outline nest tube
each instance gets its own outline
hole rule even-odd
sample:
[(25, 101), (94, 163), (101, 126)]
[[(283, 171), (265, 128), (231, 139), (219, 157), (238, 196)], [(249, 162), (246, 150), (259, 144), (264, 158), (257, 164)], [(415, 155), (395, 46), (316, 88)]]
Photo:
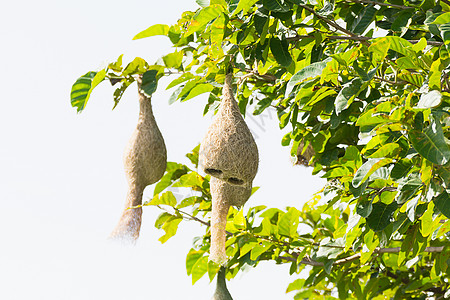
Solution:
[(226, 276), (225, 278), (226, 273), (226, 269), (223, 267), (221, 267), (217, 275), (216, 287), (215, 292), (211, 300), (233, 300), (233, 299), (227, 288), (226, 283)]
[(205, 136), (201, 144), (199, 154), (199, 161), (200, 167), (205, 173), (223, 180), (233, 185), (245, 185), (252, 182), (258, 169), (259, 157), (257, 146), (253, 137), (247, 125), (244, 120), (237, 103), (233, 95), (232, 87), (233, 77), (231, 73), (226, 75), (222, 93), (223, 95), (218, 111)]
[(124, 153), (124, 164), (125, 172), (128, 184), (128, 192), (124, 209), (118, 223), (109, 238), (111, 238), (133, 243), (138, 239), (142, 220), (142, 198), (145, 187), (160, 180), (166, 170), (167, 158), (167, 153), (163, 137), (158, 127), (152, 111), (151, 98), (144, 94), (141, 88), (142, 78), (140, 75), (137, 79), (140, 106), (138, 122), (136, 127), (132, 134)]
[(239, 186), (232, 185), (220, 179), (211, 177), (210, 186), (212, 198), (211, 223), (211, 243), (209, 260), (210, 260), (220, 265), (225, 265), (227, 261), (226, 248), (225, 244), (226, 242), (226, 230), (227, 216), (231, 205), (238, 206), (243, 206), (250, 196), (252, 188), (251, 185)]

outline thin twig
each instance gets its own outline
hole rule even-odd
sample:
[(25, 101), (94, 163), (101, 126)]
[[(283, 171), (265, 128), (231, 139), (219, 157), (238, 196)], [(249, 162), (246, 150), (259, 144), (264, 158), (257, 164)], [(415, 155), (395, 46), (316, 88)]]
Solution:
[[(351, 36), (344, 36), (329, 35), (325, 36), (325, 38), (333, 40), (345, 40), (364, 41), (368, 41), (374, 39), (376, 38), (374, 38), (363, 36), (357, 36), (359, 35)], [(315, 38), (314, 36), (310, 35), (297, 35), (295, 36), (286, 38), (286, 40), (292, 42), (292, 41), (296, 41), (307, 38)], [(435, 41), (427, 41), (427, 44), (433, 46), (441, 46), (445, 44), (443, 42)], [(413, 44), (415, 44), (419, 42), (421, 40), (406, 40)]]
[[(347, 263), (358, 259), (361, 257), (361, 253), (356, 253), (356, 254), (337, 260), (332, 265), (339, 265)], [(400, 247), (395, 248), (376, 248), (373, 253), (375, 254), (392, 253), (398, 253), (402, 251)], [(324, 263), (313, 260), (309, 256), (305, 256), (299, 263), (314, 266), (324, 266)], [(443, 251), (445, 247), (441, 246), (442, 247), (426, 247), (424, 252), (433, 253), (439, 253)], [(297, 261), (296, 257), (292, 257), (280, 256), (280, 258), (289, 261)], [(294, 256), (298, 255), (297, 253), (293, 253)]]
[(446, 0), (441, 0), (441, 2), (446, 3), (444, 4), (450, 5), (450, 1)]
[(322, 20), (329, 25), (342, 32), (350, 36), (354, 36), (352, 37), (359, 36), (352, 32), (342, 27), (334, 21), (322, 16), (316, 12), (313, 8), (311, 8), (306, 5), (302, 4), (298, 4), (299, 6), (313, 14), (318, 18), (321, 20)]
[(380, 77), (374, 76), (373, 78), (377, 80), (378, 80), (394, 85), (403, 85), (408, 83), (405, 81), (393, 81), (385, 79)]

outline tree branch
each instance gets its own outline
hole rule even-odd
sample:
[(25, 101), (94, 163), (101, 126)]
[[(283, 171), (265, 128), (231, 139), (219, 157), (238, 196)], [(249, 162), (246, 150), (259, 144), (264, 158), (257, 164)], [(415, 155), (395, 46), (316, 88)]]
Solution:
[(358, 37), (359, 36), (350, 31), (342, 27), (334, 21), (322, 16), (316, 12), (313, 8), (311, 8), (306, 5), (302, 4), (298, 4), (299, 6), (313, 14), (319, 19), (323, 21), (329, 25), (342, 32), (350, 36), (354, 37)]
[(361, 4), (363, 3), (376, 5), (383, 6), (398, 8), (403, 9), (411, 9), (412, 7), (405, 6), (393, 4), (388, 3), (384, 3), (375, 1), (367, 0), (347, 0), (344, 2), (351, 3), (356, 3)]
[[(195, 221), (207, 226), (210, 226), (210, 223), (202, 220), (196, 217), (177, 208), (173, 207), (175, 211), (184, 216), (184, 219), (191, 220)], [(361, 257), (361, 253), (356, 253), (356, 254), (336, 260), (332, 265), (339, 265), (347, 263), (358, 259)], [(397, 253), (401, 252), (401, 247), (396, 247), (392, 248), (376, 248), (373, 252), (374, 254), (393, 253)], [(324, 263), (313, 260), (309, 256), (305, 256), (299, 263), (314, 266), (324, 266)], [(424, 252), (433, 253), (439, 253), (444, 250), (444, 246), (433, 246), (424, 248)], [(271, 239), (254, 235), (254, 237), (269, 241), (273, 243), (277, 243), (290, 248), (290, 244), (288, 242), (280, 241), (275, 241)], [(294, 253), (289, 254), (293, 256), (279, 256), (279, 258), (285, 260), (295, 262), (297, 261), (298, 253), (294, 252)], [(311, 246), (327, 247), (336, 248), (343, 248), (345, 247), (329, 245), (331, 246), (321, 245), (317, 243), (312, 243)], [(155, 205), (159, 208), (165, 211), (169, 211), (159, 205)], [(232, 233), (226, 231), (227, 235), (232, 235)]]
[[(345, 40), (364, 41), (368, 41), (374, 39), (374, 38), (363, 36), (356, 35), (352, 36), (345, 36), (327, 35), (326, 37), (327, 39), (336, 40)], [(298, 36), (290, 37), (286, 38), (287, 41), (296, 41), (307, 38), (314, 38), (314, 36), (308, 35), (296, 35)], [(440, 46), (445, 44), (443, 42), (433, 41), (427, 41), (427, 44), (433, 46)], [(410, 43), (415, 44), (419, 42), (419, 40), (408, 40)]]
[[(358, 259), (361, 257), (361, 253), (356, 253), (356, 254), (337, 260), (332, 265), (339, 265), (347, 263)], [(376, 248), (373, 254), (394, 253), (399, 253), (401, 250), (400, 246), (395, 248)], [(324, 266), (324, 263), (313, 260), (309, 256), (305, 256), (299, 263), (314, 266)], [(438, 253), (443, 251), (444, 247), (443, 246), (439, 247), (429, 247), (425, 248), (424, 252), (433, 253)], [(280, 258), (289, 261), (297, 261), (296, 257), (293, 257), (280, 256)], [(293, 253), (294, 256), (298, 256), (298, 253)]]

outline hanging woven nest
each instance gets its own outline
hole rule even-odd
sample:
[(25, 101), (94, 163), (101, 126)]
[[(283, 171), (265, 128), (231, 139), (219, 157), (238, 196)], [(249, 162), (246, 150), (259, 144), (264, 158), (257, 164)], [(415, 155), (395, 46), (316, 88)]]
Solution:
[(142, 197), (145, 187), (160, 180), (166, 170), (167, 158), (166, 149), (163, 137), (157, 125), (152, 111), (151, 98), (145, 95), (141, 89), (142, 79), (141, 75), (137, 79), (140, 106), (139, 117), (137, 126), (132, 135), (124, 152), (124, 166), (129, 188), (124, 210), (120, 219), (117, 225), (111, 234), (111, 238), (121, 239), (133, 242), (138, 239), (140, 230), (142, 215), (142, 208), (129, 208), (142, 205)]
[(209, 259), (220, 265), (225, 264), (227, 260), (225, 242), (226, 244), (226, 227), (228, 211), (231, 205), (238, 206), (242, 206), (247, 201), (251, 194), (252, 189), (251, 184), (246, 184), (243, 186), (232, 185), (220, 179), (212, 177), (211, 176), (210, 187), (212, 199), (211, 224), (211, 238), (210, 255)]
[(205, 137), (201, 144), (199, 155), (199, 162), (200, 166), (205, 173), (223, 180), (233, 185), (244, 185), (252, 182), (258, 169), (259, 158), (257, 146), (254, 139), (241, 114), (237, 103), (234, 98), (232, 90), (232, 74), (227, 74), (223, 88), (223, 97), (216, 116), (209, 128)]
[(217, 275), (217, 279), (215, 292), (211, 300), (233, 300), (233, 299), (227, 288), (226, 284), (226, 280), (225, 276), (226, 270), (224, 267), (221, 267)]

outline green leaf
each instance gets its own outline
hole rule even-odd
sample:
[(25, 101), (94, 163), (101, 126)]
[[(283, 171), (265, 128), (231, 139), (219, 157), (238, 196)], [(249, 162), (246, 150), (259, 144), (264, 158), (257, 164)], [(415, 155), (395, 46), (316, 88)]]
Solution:
[(155, 195), (151, 201), (147, 204), (145, 204), (151, 206), (162, 205), (167, 205), (172, 207), (176, 206), (177, 202), (176, 198), (175, 197), (171, 191), (167, 191), (161, 195)]
[(270, 40), (269, 45), (270, 45), (270, 49), (276, 60), (281, 66), (285, 67), (289, 67), (289, 66), (292, 62), (292, 58), (290, 54), (288, 49), (289, 45), (287, 41), (284, 37), (280, 39), (276, 37), (272, 37)]
[(251, 249), (250, 258), (252, 260), (256, 261), (259, 257), (262, 254), (268, 250), (269, 250), (270, 246), (270, 243), (264, 241), (262, 245), (257, 244)]
[(143, 74), (146, 70), (147, 72), (147, 68), (146, 68), (148, 65), (145, 60), (139, 57), (136, 57), (134, 60), (127, 65), (122, 73), (122, 76), (126, 77), (127, 76), (137, 74)]
[[(197, 77), (188, 72), (185, 73), (184, 73), (179, 77), (174, 80), (167, 86), (166, 90), (178, 85), (184, 82), (192, 79)], [(199, 76), (198, 79), (200, 79)]]
[(186, 37), (194, 33), (195, 32), (199, 31), (207, 24), (216, 18), (222, 13), (222, 9), (220, 5), (212, 5), (202, 9), (196, 13), (193, 19), (192, 19), (187, 31), (186, 31), (184, 36)]
[(437, 17), (431, 24), (443, 24), (450, 23), (450, 12), (448, 12), (443, 14), (442, 14)]
[(370, 159), (363, 164), (357, 171), (353, 178), (352, 183), (353, 187), (357, 188), (358, 187), (373, 173), (378, 169), (392, 162), (392, 158), (385, 158), (383, 159)]
[(409, 10), (404, 10), (395, 15), (395, 18), (391, 26), (391, 30), (397, 32), (401, 32), (406, 29), (408, 24), (414, 13), (414, 9), (407, 9)]
[(413, 173), (409, 175), (405, 182), (398, 186), (399, 191), (396, 196), (396, 201), (399, 205), (404, 203), (416, 195), (416, 194), (423, 184), (420, 177), (417, 173)]
[(299, 223), (300, 211), (293, 207), (289, 208), (288, 212), (282, 215), (278, 222), (278, 234), (290, 237), (295, 237), (297, 232), (297, 228)]
[(241, 11), (243, 11), (244, 14), (248, 12), (251, 7), (257, 2), (260, 0), (240, 0), (237, 7), (236, 8), (233, 12), (232, 15), (233, 16), (240, 12)]
[(371, 213), (373, 209), (372, 201), (364, 201), (357, 204), (356, 211), (361, 217), (367, 218)]
[(214, 278), (215, 276), (218, 272), (220, 268), (220, 265), (212, 261), (208, 261), (207, 268), (208, 276), (210, 280), (211, 283)]
[(158, 239), (161, 243), (165, 243), (168, 239), (175, 235), (177, 231), (179, 223), (183, 220), (182, 219), (181, 217), (172, 217), (172, 218), (165, 222), (162, 228), (165, 232), (165, 235), (164, 235)]
[(153, 36), (162, 35), (167, 36), (169, 31), (169, 26), (164, 24), (157, 24), (150, 26), (150, 27), (134, 36), (133, 39), (134, 40), (140, 39)]
[(402, 178), (406, 176), (413, 165), (411, 161), (406, 159), (401, 159), (403, 160), (400, 160), (396, 163), (391, 171), (391, 178), (395, 180)]
[(246, 225), (246, 221), (244, 215), (243, 216), (243, 211), (242, 209), (234, 216), (233, 220), (233, 224), (236, 228), (240, 230), (245, 229)]
[(199, 279), (205, 275), (208, 269), (208, 258), (205, 256), (202, 257), (196, 261), (195, 265), (192, 268), (192, 273), (191, 271), (192, 279), (192, 284), (195, 284)]
[(76, 107), (78, 113), (82, 111), (85, 107), (92, 91), (97, 85), (105, 79), (106, 73), (104, 69), (98, 72), (89, 72), (77, 79), (77, 81), (73, 84), (71, 92), (71, 103), (72, 107)]
[(287, 98), (291, 92), (294, 86), (306, 79), (312, 77), (316, 77), (322, 74), (322, 72), (325, 68), (328, 62), (332, 60), (331, 58), (327, 58), (326, 60), (319, 62), (313, 63), (309, 65), (302, 69), (292, 76), (288, 83), (286, 88), (285, 97)]
[(388, 36), (384, 37), (378, 38), (374, 40), (375, 42), (380, 40), (382, 39), (386, 39), (389, 43), (389, 48), (393, 50), (406, 56), (409, 56), (414, 57), (415, 53), (411, 50), (410, 50), (413, 45), (413, 44), (406, 40), (402, 38), (395, 36)]
[(443, 193), (433, 199), (435, 206), (440, 210), (442, 214), (448, 218), (450, 218), (450, 197), (448, 193), (444, 191)]
[(388, 143), (384, 145), (368, 157), (371, 158), (380, 158), (387, 157), (394, 158), (399, 154), (402, 149), (400, 145), (396, 143)]
[(282, 12), (288, 12), (289, 10), (289, 6), (287, 5), (286, 4), (284, 0), (263, 0), (263, 6), (267, 9), (271, 11)]
[(436, 107), (441, 103), (442, 95), (439, 91), (435, 90), (422, 94), (419, 101), (417, 105), (417, 108), (422, 109), (426, 109)]
[(443, 40), (446, 45), (450, 43), (450, 23), (446, 23), (448, 24), (444, 24), (440, 26), (439, 25), (440, 34)]
[(434, 117), (430, 117), (430, 125), (422, 131), (414, 130), (409, 131), (409, 136), (413, 146), (419, 154), (433, 163), (439, 165), (443, 165), (447, 163), (450, 159), (450, 150), (447, 144), (446, 144), (442, 128), (440, 122), (435, 120)]
[(261, 114), (264, 110), (270, 106), (272, 102), (272, 99), (268, 97), (260, 101), (256, 104), (255, 109), (253, 112), (253, 115), (257, 115)]
[(199, 95), (204, 93), (211, 92), (214, 88), (215, 87), (208, 83), (204, 83), (206, 84), (200, 84), (196, 85), (193, 89), (192, 88), (186, 98), (185, 98), (181, 101), (186, 101), (195, 97)]
[(190, 249), (190, 250), (187, 255), (186, 260), (186, 267), (187, 275), (191, 275), (192, 274), (192, 270), (194, 266), (201, 257), (203, 257), (204, 252), (205, 251), (201, 250)]
[(189, 173), (184, 175), (179, 178), (180, 179), (171, 186), (176, 187), (195, 187), (197, 186), (201, 188), (204, 180), (202, 176), (195, 172), (191, 172)]
[(385, 37), (383, 37), (377, 39), (373, 41), (368, 50), (374, 53), (377, 60), (379, 62), (383, 61), (387, 55), (388, 51), (390, 48), (390, 40)]
[(369, 26), (372, 22), (377, 11), (377, 10), (374, 6), (370, 5), (361, 10), (361, 11), (356, 18), (352, 25), (351, 31), (356, 34), (362, 34)]
[(183, 53), (181, 52), (176, 51), (176, 52), (168, 54), (164, 56), (163, 57), (164, 64), (165, 64), (167, 68), (173, 68), (177, 69), (181, 66), (183, 57)]
[(391, 222), (391, 217), (398, 207), (397, 203), (395, 201), (388, 205), (384, 203), (380, 202), (374, 203), (372, 211), (370, 215), (366, 219), (367, 225), (374, 231), (380, 231), (387, 227)]
[(199, 6), (204, 7), (206, 7), (210, 5), (210, 0), (196, 0), (196, 2)]
[(336, 96), (335, 105), (336, 114), (338, 115), (345, 109), (349, 106), (353, 100), (358, 94), (362, 88), (363, 82), (360, 78), (354, 78), (349, 82), (343, 85), (343, 86), (338, 95)]
[(149, 97), (157, 90), (158, 78), (157, 79), (158, 71), (156, 70), (150, 70), (146, 72), (145, 72), (142, 77), (142, 81), (141, 88), (145, 94)]

